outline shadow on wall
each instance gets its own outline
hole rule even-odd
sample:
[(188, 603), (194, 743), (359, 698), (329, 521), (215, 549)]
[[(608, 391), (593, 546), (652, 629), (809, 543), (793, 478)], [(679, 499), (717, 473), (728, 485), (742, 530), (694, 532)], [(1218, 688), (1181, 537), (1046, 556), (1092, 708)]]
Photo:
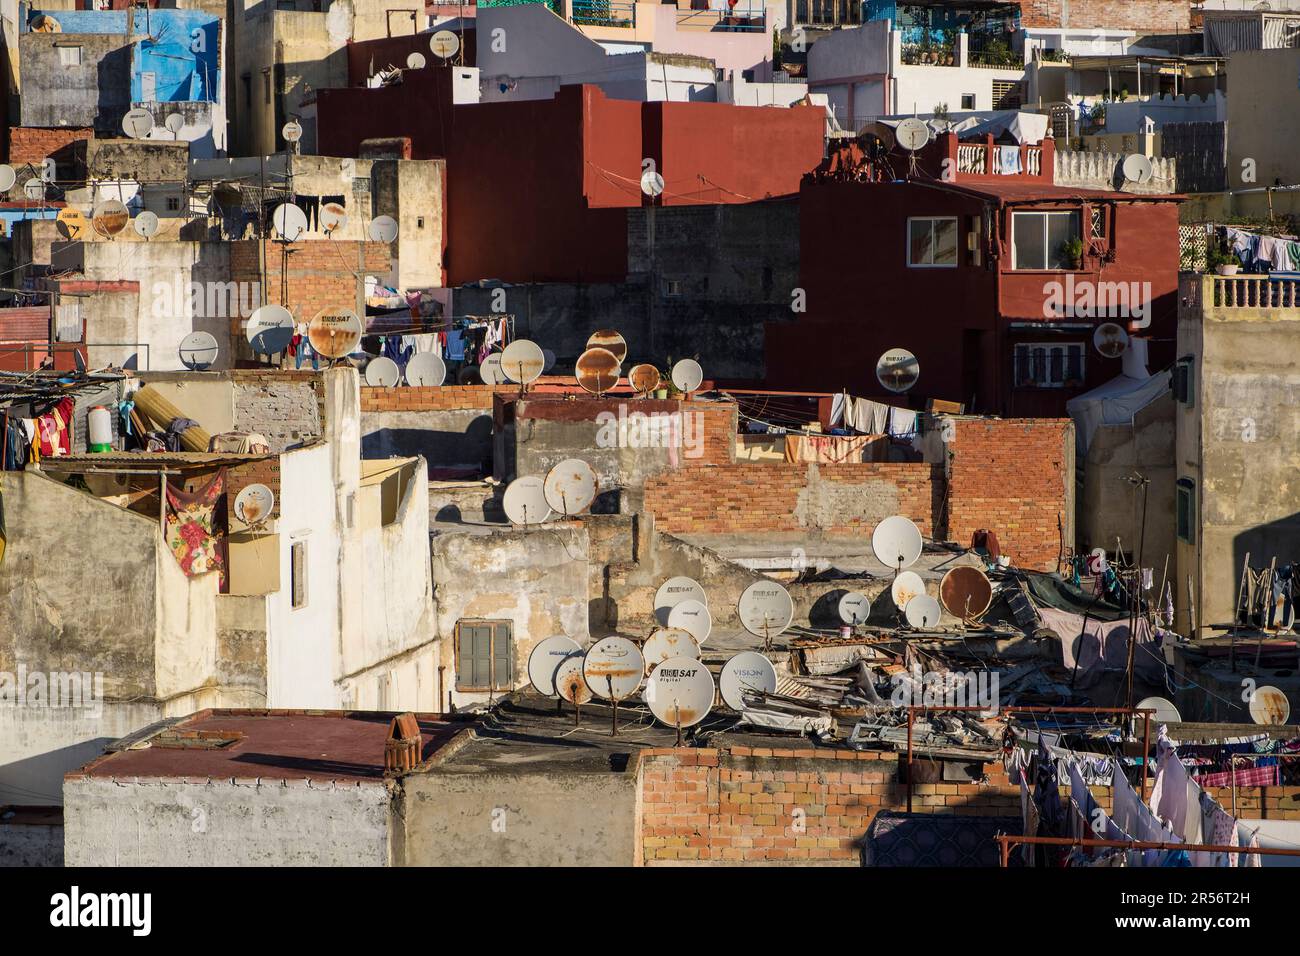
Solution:
[(1233, 553), (1233, 566), (1229, 574), (1224, 576), (1231, 582), (1232, 592), (1222, 596), (1229, 613), (1236, 605), (1242, 569), (1248, 555), (1252, 568), (1267, 568), (1276, 556), (1278, 569), (1287, 565), (1300, 563), (1300, 511), (1287, 517), (1263, 524), (1239, 534), (1234, 538)]
[(122, 135), (121, 122), (130, 106), (131, 59), (132, 47), (128, 45), (111, 51), (103, 56), (97, 66), (97, 86), (98, 92), (97, 109), (94, 125), (96, 131)]
[(407, 457), (422, 456), (429, 462), (431, 469), (449, 466), (477, 466), (484, 473), (492, 473), (492, 415), (485, 414), (474, 418), (464, 432), (418, 428), (380, 428), (363, 435), (361, 445), (362, 459), (385, 459), (391, 457)]

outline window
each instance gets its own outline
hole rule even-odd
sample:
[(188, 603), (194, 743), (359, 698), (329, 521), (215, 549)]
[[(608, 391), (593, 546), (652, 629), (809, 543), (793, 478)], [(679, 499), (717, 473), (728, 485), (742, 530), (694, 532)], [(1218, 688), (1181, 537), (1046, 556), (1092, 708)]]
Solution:
[(664, 295), (668, 297), (676, 297), (682, 294), (681, 284), (680, 280), (664, 280)]
[(167, 211), (180, 211), (180, 197), (170, 196), (166, 198), (166, 205)]
[(78, 45), (60, 45), (58, 48), (60, 64), (63, 66), (80, 66), (82, 63), (82, 47)]
[(976, 109), (976, 98), (975, 94), (961, 94), (961, 109), (964, 111), (972, 111)]
[(291, 544), (291, 607), (297, 609), (307, 605), (307, 578), (306, 541), (299, 541)]
[(1062, 388), (1082, 385), (1084, 377), (1084, 360), (1086, 348), (1084, 343), (1071, 342), (1044, 344), (1017, 344), (1014, 348), (1014, 379), (1016, 388)]
[(271, 94), (271, 77), (269, 69), (264, 69), (262, 72), (264, 99), (265, 104), (270, 105), (272, 101)]
[(957, 217), (952, 217), (938, 218), (908, 218), (908, 266), (913, 267), (955, 267), (957, 263)]
[(1195, 544), (1195, 483), (1189, 478), (1179, 478), (1176, 484), (1176, 531), (1178, 539), (1189, 544)]
[(425, 228), (425, 218), (421, 216), (417, 218), (417, 229), (421, 229), (421, 230)]
[(513, 688), (513, 646), (512, 625), (511, 621), (463, 620), (457, 623), (456, 636), (457, 689), (463, 691), (507, 690)]
[(1044, 270), (1067, 269), (1072, 266), (1061, 246), (1069, 240), (1080, 238), (1080, 218), (1078, 212), (1014, 212), (1012, 218), (1013, 269)]
[(1183, 356), (1178, 359), (1172, 371), (1171, 380), (1171, 387), (1175, 400), (1179, 403), (1189, 407), (1193, 406), (1195, 393), (1194, 382), (1194, 356)]

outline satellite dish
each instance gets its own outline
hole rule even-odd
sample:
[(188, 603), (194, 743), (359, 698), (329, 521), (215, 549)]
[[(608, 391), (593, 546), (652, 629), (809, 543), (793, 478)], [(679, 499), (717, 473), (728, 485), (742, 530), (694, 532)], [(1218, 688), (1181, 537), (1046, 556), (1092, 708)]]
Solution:
[(93, 208), (91, 223), (93, 228), (96, 233), (106, 238), (112, 238), (123, 231), (130, 220), (129, 212), (123, 203), (115, 199), (109, 199), (98, 204)]
[(915, 356), (907, 349), (895, 348), (887, 351), (879, 358), (876, 368), (876, 375), (879, 383), (888, 390), (895, 393), (904, 393), (913, 388), (919, 379), (919, 364)]
[(292, 203), (282, 203), (273, 210), (272, 221), (275, 229), (282, 239), (288, 242), (295, 242), (307, 231), (308, 221), (305, 212), (299, 207)]
[(584, 678), (594, 695), (606, 700), (621, 701), (631, 696), (640, 688), (644, 675), (644, 661), (639, 649), (631, 640), (615, 636), (601, 639), (586, 652), (583, 668)]
[(897, 609), (904, 610), (913, 598), (926, 594), (924, 581), (917, 573), (910, 571), (902, 571), (894, 580), (891, 585), (891, 597)]
[(373, 387), (395, 387), (401, 382), (401, 371), (396, 362), (385, 356), (380, 356), (371, 360), (366, 366), (364, 375), (366, 383)]
[(703, 645), (711, 634), (712, 624), (712, 617), (706, 605), (698, 599), (688, 598), (675, 604), (668, 613), (667, 623), (670, 628), (686, 630), (699, 645)]
[(182, 363), (187, 369), (194, 371), (204, 371), (210, 368), (215, 362), (219, 353), (218, 343), (214, 336), (205, 331), (197, 331), (184, 336), (179, 348), (179, 356)]
[(260, 307), (250, 316), (246, 328), (246, 338), (255, 353), (271, 355), (284, 351), (290, 343), (295, 330), (295, 324), (292, 312), (280, 305), (269, 304)]
[(681, 628), (662, 627), (655, 630), (646, 641), (642, 650), (647, 675), (660, 663), (674, 657), (698, 659), (700, 654), (699, 644), (689, 632)]
[(24, 184), (24, 196), (27, 201), (43, 201), (45, 198), (45, 184), (43, 180), (39, 178), (30, 178)]
[(1094, 331), (1093, 338), (1093, 345), (1101, 355), (1110, 358), (1120, 357), (1129, 348), (1129, 336), (1125, 329), (1117, 323), (1111, 322), (1101, 323)]
[(30, 31), (40, 33), (59, 33), (63, 32), (60, 22), (52, 16), (46, 14), (35, 17), (30, 23)]
[(647, 196), (653, 198), (660, 196), (663, 192), (665, 187), (665, 183), (661, 174), (653, 170), (646, 170), (641, 177), (640, 184), (641, 191)]
[(16, 172), (13, 167), (7, 164), (4, 164), (0, 166), (0, 193), (8, 192), (16, 183)]
[(580, 655), (568, 657), (561, 661), (554, 674), (554, 681), (557, 693), (565, 700), (576, 705), (587, 703), (592, 699), (592, 695), (583, 675), (584, 658)]
[(283, 124), (281, 131), (281, 135), (286, 143), (296, 143), (301, 139), (303, 132), (302, 126), (295, 120), (290, 120)]
[(564, 516), (579, 514), (588, 507), (594, 499), (597, 488), (596, 478), (589, 465), (584, 461), (575, 458), (561, 461), (548, 472), (544, 484), (545, 500), (552, 510)]
[(856, 626), (864, 623), (869, 619), (871, 608), (871, 602), (865, 594), (855, 591), (850, 591), (841, 596), (838, 606), (838, 613), (841, 620), (846, 624)]
[(178, 134), (183, 128), (185, 124), (184, 115), (174, 112), (167, 115), (164, 121), (164, 128), (174, 134)]
[(441, 59), (448, 59), (456, 54), (460, 47), (460, 41), (456, 34), (449, 30), (442, 30), (434, 33), (431, 38), (430, 43), (431, 51)]
[(57, 214), (56, 221), (62, 235), (67, 239), (74, 241), (83, 240), (88, 224), (85, 216), (80, 209), (73, 207), (66, 207)]
[(941, 618), (942, 610), (938, 600), (926, 594), (918, 594), (906, 603), (904, 614), (907, 623), (914, 628), (920, 630), (936, 626)]
[(479, 374), (483, 384), (492, 385), (503, 385), (509, 382), (502, 366), (501, 353), (495, 352), (488, 356), (479, 367)]
[(719, 690), (724, 703), (734, 711), (744, 711), (743, 693), (747, 690), (773, 694), (777, 688), (777, 672), (770, 660), (762, 654), (754, 651), (745, 651), (735, 655), (723, 666), (719, 679)]
[(579, 643), (563, 635), (548, 637), (535, 645), (529, 656), (527, 664), (527, 673), (531, 684), (542, 696), (551, 697), (558, 696), (556, 680), (558, 670), (565, 661), (573, 659), (581, 660), (582, 650)]
[(264, 484), (251, 484), (242, 489), (236, 497), (234, 508), (236, 516), (246, 525), (255, 525), (268, 519), (274, 509), (275, 496), (272, 490)]
[(872, 549), (878, 561), (892, 569), (908, 568), (919, 559), (923, 549), (922, 535), (916, 525), (905, 516), (896, 515), (885, 519), (874, 529), (872, 537)]
[(629, 385), (639, 394), (646, 395), (659, 387), (661, 383), (661, 374), (655, 366), (643, 363), (633, 366), (629, 373), (628, 378)]
[(703, 382), (703, 373), (700, 364), (692, 359), (683, 359), (675, 363), (671, 371), (671, 380), (676, 387), (684, 393), (690, 393), (696, 391)]
[(328, 202), (321, 205), (319, 213), (319, 219), (321, 230), (329, 235), (344, 229), (348, 221), (348, 216), (344, 207), (336, 202)]
[(354, 352), (359, 344), (364, 331), (362, 320), (352, 311), (345, 309), (323, 309), (315, 315), (308, 325), (307, 332), (308, 340), (313, 350), (322, 356), (332, 359), (342, 358)]
[(613, 353), (602, 347), (593, 347), (584, 351), (577, 361), (575, 368), (575, 376), (578, 383), (584, 390), (597, 395), (602, 395), (617, 385), (621, 372), (620, 363)]
[(1124, 159), (1122, 166), (1122, 175), (1126, 181), (1141, 184), (1149, 182), (1153, 176), (1153, 164), (1147, 156), (1140, 154), (1131, 154)]
[(647, 683), (644, 699), (654, 716), (669, 727), (683, 728), (697, 724), (706, 717), (712, 706), (715, 693), (714, 681), (707, 667), (700, 661), (684, 657), (676, 657), (664, 661), (654, 668)]
[(501, 366), (504, 373), (510, 380), (522, 384), (531, 383), (541, 376), (546, 361), (541, 348), (535, 343), (526, 339), (518, 339), (508, 344), (501, 354)]
[(956, 617), (966, 620), (977, 618), (987, 611), (992, 602), (993, 592), (992, 584), (981, 569), (971, 566), (958, 566), (948, 571), (941, 582), (939, 592), (943, 607)]
[(787, 590), (778, 582), (765, 579), (753, 583), (743, 592), (738, 602), (738, 612), (742, 626), (750, 633), (766, 639), (781, 634), (789, 627), (793, 619), (794, 609), (793, 602)]
[(669, 612), (680, 602), (690, 599), (696, 600), (707, 607), (707, 596), (702, 586), (692, 578), (680, 576), (669, 579), (659, 586), (656, 592), (654, 603), (654, 611), (656, 619), (661, 625), (667, 625)]
[(1137, 709), (1144, 710), (1150, 709), (1156, 711), (1151, 716), (1151, 720), (1156, 723), (1182, 723), (1181, 714), (1173, 703), (1165, 698), (1157, 697), (1149, 697), (1140, 701), (1137, 705)]
[(556, 360), (556, 356), (554, 352), (547, 348), (543, 348), (544, 361), (543, 372), (548, 372), (554, 367)]
[(383, 243), (392, 243), (398, 236), (398, 223), (392, 216), (382, 215), (372, 220), (367, 231), (372, 241)]
[(587, 339), (586, 349), (603, 348), (612, 353), (620, 366), (626, 358), (628, 349), (626, 341), (621, 334), (614, 330), (597, 330)]
[(136, 139), (142, 139), (148, 136), (156, 124), (153, 116), (148, 110), (138, 107), (128, 110), (122, 119), (122, 128), (128, 137)]
[(153, 212), (146, 210), (137, 214), (132, 221), (134, 231), (143, 238), (148, 239), (157, 234), (159, 227), (159, 217)]
[(444, 383), (446, 376), (446, 366), (441, 356), (432, 352), (426, 352), (413, 355), (407, 364), (405, 371), (405, 378), (408, 385), (424, 387), (440, 386)]
[(1249, 711), (1252, 719), (1257, 725), (1283, 725), (1287, 723), (1291, 710), (1288, 698), (1282, 690), (1274, 686), (1268, 685), (1256, 688), (1249, 704)]
[(522, 476), (509, 483), (503, 495), (503, 509), (508, 519), (516, 525), (542, 524), (550, 518), (552, 511), (545, 498), (544, 480), (537, 476)]
[(925, 122), (916, 118), (907, 118), (898, 123), (894, 130), (895, 138), (899, 145), (909, 152), (915, 152), (925, 146), (930, 140), (931, 130)]
[(427, 60), (422, 53), (415, 51), (408, 55), (406, 63), (408, 69), (416, 70), (424, 68), (427, 64)]

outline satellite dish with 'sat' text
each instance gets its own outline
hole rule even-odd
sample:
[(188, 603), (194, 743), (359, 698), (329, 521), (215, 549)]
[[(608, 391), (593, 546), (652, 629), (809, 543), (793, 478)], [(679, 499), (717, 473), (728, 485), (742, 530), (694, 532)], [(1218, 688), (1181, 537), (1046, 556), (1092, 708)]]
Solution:
[(910, 601), (915, 597), (926, 594), (924, 580), (914, 571), (903, 571), (897, 575), (891, 585), (890, 593), (895, 606), (900, 610), (904, 610)]
[(840, 597), (838, 604), (838, 613), (841, 620), (846, 624), (856, 626), (864, 623), (870, 618), (871, 606), (870, 599), (863, 593), (855, 591), (849, 591)]
[(644, 674), (644, 662), (640, 649), (631, 641), (623, 637), (611, 636), (600, 640), (589, 649), (585, 655), (583, 671), (584, 678), (595, 696), (612, 701), (621, 701), (631, 696), (640, 688)]
[(776, 581), (765, 579), (752, 583), (742, 594), (737, 605), (738, 614), (742, 625), (749, 633), (766, 638), (774, 637), (784, 632), (793, 621), (794, 607), (792, 599), (786, 588)]
[(876, 366), (877, 381), (887, 390), (896, 393), (903, 393), (915, 386), (919, 379), (919, 362), (910, 350), (895, 348), (887, 351), (880, 356)]
[(538, 476), (529, 475), (517, 477), (507, 487), (503, 496), (503, 509), (508, 519), (512, 524), (524, 526), (544, 523), (550, 518), (552, 511), (545, 498), (544, 480)]
[(684, 393), (690, 393), (696, 391), (703, 382), (703, 375), (702, 368), (698, 362), (692, 359), (683, 359), (675, 363), (671, 371), (671, 380), (676, 387)]
[(130, 220), (130, 215), (126, 206), (118, 200), (110, 199), (97, 204), (92, 211), (91, 225), (96, 233), (106, 238), (111, 238), (121, 233), (126, 227)]
[(395, 387), (401, 383), (401, 371), (396, 362), (386, 356), (379, 356), (371, 360), (366, 366), (364, 376), (366, 383), (373, 387)]
[(694, 599), (707, 606), (707, 597), (704, 588), (692, 578), (684, 576), (675, 576), (662, 583), (656, 591), (654, 603), (654, 611), (656, 619), (661, 625), (667, 625), (669, 613), (673, 607), (685, 600)]
[(548, 697), (559, 696), (556, 684), (557, 672), (563, 663), (570, 660), (582, 660), (582, 648), (577, 642), (567, 636), (560, 635), (547, 638), (535, 645), (528, 658), (527, 671), (531, 685), (542, 695)]
[(704, 645), (711, 634), (712, 624), (712, 616), (705, 604), (700, 600), (689, 598), (674, 605), (668, 615), (668, 627), (686, 630), (700, 646)]
[(478, 366), (478, 374), (483, 384), (490, 385), (507, 385), (508, 379), (503, 369), (500, 352), (493, 352), (485, 358), (483, 362)]
[(180, 344), (179, 351), (179, 356), (182, 363), (187, 369), (194, 371), (206, 371), (215, 363), (219, 353), (219, 349), (216, 337), (205, 331), (195, 331), (185, 336)]
[(424, 352), (413, 355), (407, 364), (405, 372), (406, 381), (409, 386), (424, 387), (442, 386), (446, 377), (446, 366), (441, 356), (433, 352)]
[(510, 380), (520, 384), (530, 384), (541, 376), (545, 363), (545, 356), (540, 346), (528, 339), (516, 339), (504, 348), (501, 354), (501, 366), (504, 373)]
[(307, 336), (313, 350), (325, 358), (340, 359), (352, 353), (359, 345), (364, 329), (362, 321), (352, 310), (326, 308), (317, 313), (308, 324)]
[(720, 694), (725, 704), (733, 710), (740, 711), (745, 710), (744, 692), (774, 693), (777, 688), (777, 672), (770, 660), (763, 654), (752, 651), (744, 651), (730, 658), (723, 667), (718, 681)]
[(246, 327), (246, 338), (255, 353), (271, 355), (284, 351), (290, 343), (295, 330), (295, 322), (292, 313), (285, 307), (273, 303), (259, 307), (249, 318)]
[(875, 556), (882, 564), (892, 569), (908, 568), (918, 560), (923, 550), (923, 541), (921, 533), (913, 521), (902, 515), (895, 515), (881, 521), (872, 532), (872, 549)]
[(432, 52), (441, 59), (449, 59), (457, 53), (460, 47), (460, 42), (457, 34), (449, 30), (441, 30), (434, 33), (430, 40), (430, 47)]
[(674, 657), (683, 657), (697, 660), (700, 655), (700, 646), (693, 636), (683, 628), (660, 627), (653, 632), (642, 647), (642, 651), (647, 675), (660, 663)]
[(643, 698), (655, 717), (668, 726), (684, 728), (697, 724), (707, 716), (712, 707), (715, 694), (715, 685), (711, 673), (701, 661), (683, 657), (667, 659), (654, 668), (647, 683)]
[(544, 481), (545, 500), (553, 511), (566, 517), (580, 513), (589, 507), (594, 499), (597, 489), (596, 478), (590, 466), (583, 460), (574, 458), (563, 460), (550, 469)]
[(598, 395), (602, 395), (617, 386), (621, 373), (621, 365), (613, 353), (602, 347), (592, 347), (583, 352), (577, 361), (575, 368), (575, 376), (578, 383), (585, 391)]
[(236, 497), (234, 508), (236, 517), (246, 525), (255, 525), (265, 521), (270, 517), (275, 505), (275, 496), (272, 490), (264, 484), (250, 484), (241, 490)]

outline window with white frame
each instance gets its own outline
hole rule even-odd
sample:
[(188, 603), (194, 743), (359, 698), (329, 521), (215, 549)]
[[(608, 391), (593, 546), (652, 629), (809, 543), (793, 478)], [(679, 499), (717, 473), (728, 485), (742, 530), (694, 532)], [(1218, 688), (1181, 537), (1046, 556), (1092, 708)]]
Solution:
[(1061, 388), (1083, 385), (1086, 344), (1079, 342), (1062, 343), (1026, 343), (1014, 345), (1014, 379), (1016, 387), (1031, 388)]
[(1013, 268), (1019, 270), (1055, 270), (1072, 268), (1071, 258), (1063, 247), (1069, 241), (1081, 238), (1079, 212), (1013, 212), (1012, 217), (1012, 236)]
[(956, 217), (917, 217), (908, 219), (908, 266), (913, 267), (957, 267), (958, 221)]

